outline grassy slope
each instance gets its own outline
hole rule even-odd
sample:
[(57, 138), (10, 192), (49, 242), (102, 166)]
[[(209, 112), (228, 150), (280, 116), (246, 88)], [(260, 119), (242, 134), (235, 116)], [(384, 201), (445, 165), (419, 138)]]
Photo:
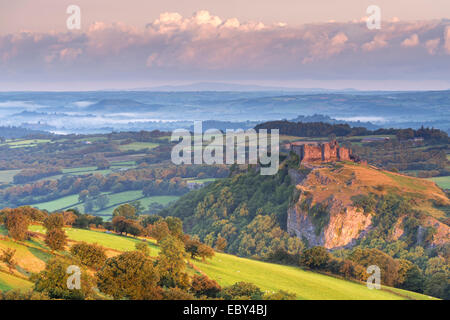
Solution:
[[(213, 260), (208, 262), (194, 261), (195, 266), (210, 277), (216, 280), (223, 286), (229, 285), (239, 281), (246, 281), (254, 283), (263, 289), (268, 291), (285, 290), (296, 293), (298, 299), (403, 299), (407, 297), (414, 299), (427, 299), (429, 297), (419, 294), (391, 288), (384, 290), (369, 290), (364, 285), (300, 269), (296, 267), (279, 265), (237, 257), (232, 255), (217, 253)], [(66, 229), (69, 239), (79, 241), (94, 242), (109, 248), (122, 251), (134, 250), (137, 239), (96, 231), (73, 229)], [(148, 242), (153, 256), (157, 255), (159, 250), (153, 242)], [(33, 226), (29, 229), (38, 232), (44, 232), (44, 228), (40, 226)]]
[(226, 254), (217, 253), (213, 260), (206, 263), (200, 262), (195, 262), (196, 266), (223, 286), (230, 285), (238, 281), (252, 282), (264, 290), (270, 291), (283, 290), (294, 292), (298, 299), (331, 299), (335, 300), (368, 299), (379, 299), (383, 300), (402, 299), (406, 296), (415, 299), (428, 299), (426, 296), (401, 290), (371, 290), (361, 284), (344, 280), (329, 276), (302, 270), (296, 267), (267, 263), (238, 257)]
[(33, 285), (31, 282), (12, 275), (2, 271), (0, 271), (0, 291), (7, 291), (11, 289), (19, 289), (21, 290), (26, 289), (30, 289)]

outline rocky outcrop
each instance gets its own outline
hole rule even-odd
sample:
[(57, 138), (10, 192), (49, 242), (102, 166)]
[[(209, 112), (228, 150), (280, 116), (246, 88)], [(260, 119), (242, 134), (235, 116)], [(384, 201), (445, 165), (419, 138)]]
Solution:
[(326, 211), (329, 216), (328, 221), (325, 226), (315, 223), (314, 219), (310, 212), (311, 207), (307, 208), (301, 204), (302, 199), (300, 198), (298, 204), (288, 210), (288, 221), (287, 226), (288, 232), (298, 237), (307, 243), (308, 246), (315, 246), (319, 245), (329, 249), (333, 249), (353, 246), (356, 240), (364, 236), (370, 230), (372, 218), (371, 214), (365, 214), (362, 210), (352, 206), (344, 206), (342, 202), (332, 196), (327, 202)]
[[(385, 234), (384, 241), (391, 241), (416, 239), (416, 245), (431, 247), (448, 243), (450, 239), (450, 227), (435, 217), (443, 214), (435, 207), (435, 203), (441, 203), (445, 206), (449, 206), (450, 202), (445, 194), (433, 184), (426, 180), (396, 174), (373, 167), (349, 162), (337, 164), (333, 163), (311, 163), (306, 166), (310, 171), (298, 170), (302, 174), (296, 174), (294, 169), (290, 170), (289, 174), (295, 183), (299, 196), (297, 201), (288, 210), (287, 229), (289, 233), (303, 240), (308, 247), (320, 245), (328, 249), (348, 248), (353, 246), (375, 228), (388, 228), (389, 232)], [(405, 194), (414, 195), (414, 200), (411, 204), (411, 213), (403, 214), (391, 225), (375, 225), (373, 217), (380, 213), (376, 212), (376, 204), (368, 205), (367, 201), (371, 196), (381, 200), (390, 193), (402, 198)], [(417, 228), (413, 230), (408, 230), (409, 221), (417, 212), (421, 213)]]

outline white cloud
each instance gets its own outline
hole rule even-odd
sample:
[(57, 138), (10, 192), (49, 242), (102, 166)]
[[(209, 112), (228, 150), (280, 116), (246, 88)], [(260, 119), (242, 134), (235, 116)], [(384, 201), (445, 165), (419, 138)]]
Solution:
[(373, 39), (372, 41), (365, 43), (362, 45), (362, 49), (365, 51), (372, 51), (386, 47), (388, 44), (386, 40), (386, 36), (384, 35), (376, 35)]
[(419, 38), (417, 34), (414, 34), (410, 37), (404, 40), (401, 44), (402, 46), (407, 47), (414, 47), (418, 45), (419, 45)]
[[(431, 66), (437, 77), (446, 77), (443, 66), (438, 66), (435, 57), (450, 52), (450, 27), (447, 21), (385, 22), (381, 30), (368, 30), (364, 22), (310, 24), (296, 27), (281, 23), (267, 26), (258, 21), (240, 21), (236, 18), (222, 18), (202, 9), (187, 18), (176, 12), (165, 12), (141, 29), (118, 22), (111, 24), (96, 21), (85, 32), (47, 33), (22, 33), (0, 37), (0, 80), (7, 80), (11, 77), (26, 78), (31, 74), (48, 76), (70, 74), (82, 79), (110, 78), (177, 78), (201, 75), (223, 77), (272, 77), (277, 78), (294, 77), (352, 77), (369, 73), (384, 76), (388, 69), (390, 76), (403, 75), (405, 68), (423, 73), (424, 65)], [(426, 61), (419, 50), (409, 50), (408, 59), (404, 59), (404, 52), (401, 47), (419, 47), (431, 54)], [(365, 62), (370, 55), (370, 66)]]
[(440, 43), (440, 39), (438, 38), (434, 39), (432, 39), (427, 41), (425, 45), (429, 54), (432, 55), (434, 55), (435, 54), (438, 47)]

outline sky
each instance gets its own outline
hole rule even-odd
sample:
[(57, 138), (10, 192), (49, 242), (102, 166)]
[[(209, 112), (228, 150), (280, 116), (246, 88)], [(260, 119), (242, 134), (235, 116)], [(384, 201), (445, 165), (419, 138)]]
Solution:
[[(145, 0), (109, 1), (103, 0), (0, 0), (0, 90), (87, 90), (133, 88), (169, 84), (182, 84), (201, 81), (210, 81), (283, 86), (306, 88), (352, 88), (368, 90), (385, 90), (450, 89), (450, 0), (381, 0), (377, 1), (355, 0), (318, 0), (312, 1), (290, 0), (226, 0), (153, 1)], [(381, 29), (367, 29), (367, 7), (374, 4), (381, 9)], [(77, 5), (81, 11), (80, 30), (68, 30), (66, 22), (70, 15), (66, 12), (68, 5)]]

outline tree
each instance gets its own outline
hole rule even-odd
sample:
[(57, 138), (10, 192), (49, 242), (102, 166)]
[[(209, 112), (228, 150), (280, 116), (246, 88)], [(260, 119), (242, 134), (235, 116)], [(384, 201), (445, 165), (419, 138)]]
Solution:
[(183, 228), (181, 219), (174, 217), (173, 217), (170, 216), (165, 218), (165, 222), (167, 223), (168, 228), (171, 235), (180, 239), (183, 235)]
[(282, 290), (279, 291), (274, 293), (268, 293), (264, 295), (263, 299), (266, 300), (296, 300), (297, 298), (295, 293), (292, 293)]
[(134, 236), (138, 236), (142, 234), (143, 230), (142, 226), (136, 221), (134, 220), (125, 220), (126, 229), (126, 233), (128, 233)]
[(300, 258), (300, 265), (305, 266), (312, 269), (324, 269), (327, 265), (331, 258), (331, 257), (326, 248), (319, 246), (312, 247), (314, 248), (304, 250), (301, 257)]
[(169, 229), (167, 223), (164, 221), (155, 222), (150, 231), (150, 236), (155, 239), (156, 239), (158, 243), (162, 240), (170, 235)]
[(263, 293), (260, 288), (255, 285), (251, 283), (243, 282), (239, 282), (224, 288), (223, 289), (220, 295), (222, 297), (226, 300), (262, 300), (263, 296)]
[(130, 203), (130, 205), (132, 205), (135, 209), (136, 215), (140, 215), (143, 212), (144, 208), (139, 200), (136, 200)]
[(127, 220), (125, 217), (121, 216), (117, 216), (112, 219), (112, 225), (115, 231), (120, 233), (121, 234), (127, 231), (126, 228), (127, 227), (126, 220)]
[(179, 240), (169, 235), (160, 242), (160, 251), (157, 262), (157, 266), (161, 277), (160, 282), (161, 286), (187, 288), (189, 283), (189, 276), (184, 272), (186, 267), (185, 258), (185, 253), (184, 244)]
[(44, 242), (50, 247), (52, 251), (59, 250), (63, 250), (64, 248), (67, 244), (67, 237), (64, 230), (59, 228), (55, 228), (53, 229), (47, 230)]
[(99, 196), (95, 199), (95, 204), (98, 208), (103, 209), (107, 206), (109, 202), (109, 197), (103, 194)]
[(150, 254), (150, 249), (147, 243), (143, 242), (139, 242), (135, 244), (135, 246), (136, 250), (142, 252), (145, 256), (149, 256)]
[(78, 200), (80, 203), (82, 202), (85, 202), (87, 199), (89, 195), (89, 191), (87, 190), (83, 190), (79, 193)]
[(94, 185), (91, 186), (90, 185), (88, 189), (89, 197), (93, 198), (99, 195), (100, 194), (100, 190), (98, 186)]
[(72, 299), (79, 300), (94, 296), (93, 290), (94, 281), (85, 270), (81, 269), (80, 282), (80, 289), (72, 288), (74, 289), (69, 289), (67, 285), (67, 281), (70, 274), (67, 273), (68, 267), (75, 264), (73, 263), (75, 262), (64, 259), (58, 258), (53, 258), (48, 261), (44, 270), (39, 273), (32, 276), (31, 279), (34, 283), (34, 291), (41, 292), (47, 294), (50, 298), (57, 299)]
[(70, 249), (71, 254), (76, 258), (80, 259), (81, 263), (87, 266), (92, 268), (99, 269), (103, 265), (106, 260), (105, 248), (99, 245), (95, 244), (89, 244), (85, 242), (81, 242), (73, 245)]
[(10, 248), (5, 249), (7, 250), (2, 250), (2, 254), (0, 256), (0, 261), (4, 262), (4, 263), (8, 266), (10, 273), (13, 273), (13, 269), (14, 269), (16, 265), (16, 261), (14, 258), (16, 251), (17, 250)]
[(63, 215), (58, 213), (56, 213), (49, 215), (44, 221), (44, 226), (47, 230), (56, 229), (60, 229), (64, 227), (64, 220)]
[(398, 280), (398, 262), (394, 259), (388, 255), (381, 251), (377, 249), (364, 249), (359, 247), (354, 249), (349, 256), (349, 259), (362, 266), (366, 268), (371, 265), (377, 265), (381, 270), (381, 282), (386, 285), (391, 286), (395, 285)]
[(215, 245), (216, 250), (223, 252), (226, 248), (228, 244), (226, 239), (220, 235), (218, 235)]
[(219, 284), (214, 280), (210, 279), (205, 275), (197, 275), (195, 274), (192, 279), (191, 286), (191, 291), (196, 297), (200, 298), (203, 296), (214, 298), (216, 298), (220, 292), (221, 288)]
[(92, 200), (91, 199), (87, 199), (84, 204), (84, 212), (87, 213), (91, 213), (94, 207), (94, 204)]
[(135, 251), (123, 253), (117, 256), (107, 259), (103, 267), (97, 274), (97, 283), (100, 291), (111, 296), (116, 299), (152, 300), (161, 298), (161, 291), (158, 286), (159, 276), (158, 270), (154, 267), (152, 262), (141, 252)]
[(132, 205), (128, 204), (124, 204), (114, 209), (113, 213), (113, 217), (120, 216), (130, 219), (137, 219), (136, 210)]
[(16, 209), (9, 210), (11, 211), (7, 211), (5, 225), (8, 230), (8, 235), (15, 240), (22, 241), (28, 238), (28, 232), (29, 218), (18, 210)]
[(398, 274), (397, 283), (398, 287), (408, 290), (418, 292), (423, 292), (423, 284), (424, 278), (421, 271), (418, 266), (407, 260), (402, 259), (398, 259)]
[(198, 249), (198, 255), (201, 257), (203, 262), (208, 258), (212, 258), (215, 254), (214, 249), (209, 246), (205, 244), (201, 244)]
[(70, 211), (66, 211), (62, 213), (64, 214), (63, 215), (64, 225), (71, 226), (74, 224), (78, 217), (74, 212)]
[(424, 293), (428, 295), (448, 300), (450, 299), (450, 279), (449, 275), (443, 272), (438, 272), (434, 274), (426, 281)]

